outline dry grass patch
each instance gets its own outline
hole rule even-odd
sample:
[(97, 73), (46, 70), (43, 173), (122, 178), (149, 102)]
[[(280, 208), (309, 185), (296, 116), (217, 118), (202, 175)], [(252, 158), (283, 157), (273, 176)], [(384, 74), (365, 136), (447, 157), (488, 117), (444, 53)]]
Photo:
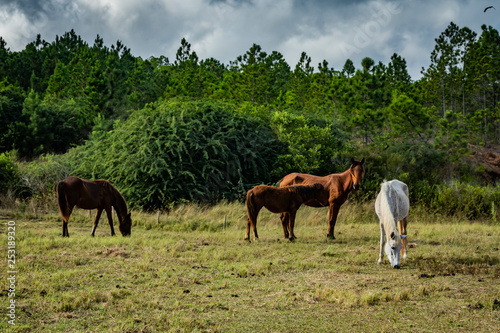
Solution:
[[(499, 262), (498, 241), (500, 234), (499, 226), (461, 221), (432, 224), (414, 215), (408, 227), (410, 242), (419, 245), (409, 250), (409, 260), (403, 261), (401, 270), (392, 270), (388, 264), (377, 265), (379, 229), (371, 208), (346, 206), (336, 227), (336, 241), (326, 240), (326, 210), (301, 209), (296, 226), (297, 240), (293, 243), (283, 239), (278, 215), (266, 213), (259, 217), (260, 241), (249, 243), (243, 240), (246, 216), (243, 204), (225, 204), (218, 207), (201, 207), (194, 205), (177, 208), (167, 216), (154, 214), (132, 212), (135, 219), (131, 237), (110, 237), (108, 223), (101, 223), (96, 237), (90, 237), (92, 223), (86, 211), (75, 212), (76, 220), (69, 223), (70, 239), (62, 239), (57, 211), (38, 219), (16, 219), (17, 283), (17, 325), (12, 327), (0, 321), (0, 329), (30, 333), (40, 327), (55, 332), (105, 331), (116, 332), (194, 331), (253, 332), (354, 331), (378, 332), (391, 330), (448, 332), (457, 330), (492, 332), (497, 330), (500, 312)], [(0, 242), (0, 251), (7, 251), (4, 232)], [(6, 301), (9, 295), (2, 291), (1, 297)], [(6, 279), (6, 271), (1, 271), (0, 278)]]

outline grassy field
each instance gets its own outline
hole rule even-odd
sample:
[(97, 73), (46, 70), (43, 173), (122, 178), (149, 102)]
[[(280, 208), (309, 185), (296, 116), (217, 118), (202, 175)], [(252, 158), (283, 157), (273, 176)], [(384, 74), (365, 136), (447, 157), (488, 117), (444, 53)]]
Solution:
[(8, 266), (2, 264), (2, 318), (0, 325), (1, 331), (154, 332), (158, 331), (189, 332), (380, 332), (401, 330), (407, 332), (497, 332), (500, 325), (500, 227), (487, 221), (474, 223), (427, 214), (418, 210), (412, 212), (408, 229), (410, 243), (409, 256), (400, 270), (392, 270), (386, 259), (384, 265), (377, 265), (379, 233), (378, 222), (371, 206), (345, 205), (341, 210), (335, 233), (337, 240), (326, 240), (326, 209), (301, 208), (297, 217), (295, 242), (284, 241), (278, 216), (263, 210), (259, 216), (258, 226), (260, 239), (249, 243), (243, 240), (246, 224), (245, 207), (241, 204), (220, 204), (209, 209), (187, 204), (157, 220), (157, 215), (133, 212), (134, 225), (131, 238), (112, 237), (104, 215), (94, 239), (90, 235), (92, 225), (87, 211), (76, 210), (69, 222), (70, 239), (61, 238), (61, 221), (55, 209), (39, 210), (36, 219), (29, 209), (0, 211), (2, 233), (0, 249), (5, 264), (8, 251), (8, 221), (15, 220), (15, 326), (8, 324), (9, 284)]

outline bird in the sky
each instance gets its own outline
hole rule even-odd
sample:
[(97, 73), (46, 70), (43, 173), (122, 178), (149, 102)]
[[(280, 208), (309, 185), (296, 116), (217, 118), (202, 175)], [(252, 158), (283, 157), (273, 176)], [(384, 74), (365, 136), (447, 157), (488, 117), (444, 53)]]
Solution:
[(493, 6), (489, 6), (485, 8), (484, 11), (485, 13), (488, 9), (492, 8), (496, 10)]

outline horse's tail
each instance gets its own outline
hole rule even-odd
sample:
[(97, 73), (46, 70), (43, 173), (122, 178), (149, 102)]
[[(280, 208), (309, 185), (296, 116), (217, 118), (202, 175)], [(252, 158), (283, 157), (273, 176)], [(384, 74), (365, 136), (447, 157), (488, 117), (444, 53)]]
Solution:
[(67, 213), (68, 208), (67, 199), (64, 191), (65, 183), (62, 181), (56, 185), (57, 196), (59, 209), (62, 216), (66, 218), (68, 211)]
[(254, 190), (251, 190), (247, 192), (246, 201), (247, 210), (249, 219), (253, 219), (253, 218), (255, 214), (255, 193), (252, 191)]

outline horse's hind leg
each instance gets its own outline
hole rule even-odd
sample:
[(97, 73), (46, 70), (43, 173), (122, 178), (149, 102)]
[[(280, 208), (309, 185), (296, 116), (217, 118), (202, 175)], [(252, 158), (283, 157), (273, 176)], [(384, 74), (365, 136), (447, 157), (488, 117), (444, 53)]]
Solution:
[(63, 217), (62, 232), (62, 237), (69, 237), (68, 226), (68, 219), (64, 218)]
[(246, 232), (244, 240), (246, 240), (250, 241), (250, 228), (251, 226), (254, 232), (255, 239), (258, 239), (258, 235), (256, 226), (257, 220), (258, 210), (257, 213), (256, 212), (255, 216), (249, 216), (247, 219), (247, 225)]
[[(407, 231), (406, 229), (408, 221), (408, 217), (406, 217), (401, 220), (402, 221), (398, 221), (398, 230), (401, 236), (402, 235), (407, 235)], [(402, 239), (402, 245), (401, 254), (403, 259), (407, 259), (408, 243), (407, 237), (406, 237)]]
[(251, 225), (250, 217), (248, 217), (247, 220), (247, 226), (244, 240), (249, 240), (250, 227)]
[(258, 235), (256, 226), (257, 222), (257, 217), (260, 210), (260, 209), (258, 206), (257, 209), (256, 209), (249, 214), (247, 221), (247, 227), (245, 236), (245, 240), (250, 240), (250, 226), (251, 226), (254, 232), (254, 235), (256, 240), (258, 239)]
[(69, 237), (68, 227), (68, 223), (72, 210), (73, 209), (68, 207), (67, 211), (63, 213), (64, 212), (61, 212), (62, 220), (63, 218), (62, 229), (62, 237)]
[(257, 222), (257, 218), (258, 212), (254, 215), (256, 216), (251, 220), (252, 224), (252, 227), (254, 232), (255, 240), (259, 239), (258, 238), (257, 228), (256, 226)]
[(296, 216), (296, 211), (294, 212), (289, 213), (289, 239), (290, 241), (294, 241), (296, 238), (294, 234), (294, 227)]
[(281, 221), (283, 229), (284, 234), (284, 238), (288, 239), (289, 237), (289, 229), (288, 231), (289, 223), (289, 214), (285, 213), (281, 213), (280, 216)]
[(112, 209), (111, 208), (107, 208), (109, 209), (106, 209), (106, 212), (111, 232), (111, 236), (115, 236), (115, 233), (113, 225), (112, 213)]
[(99, 220), (101, 216), (103, 208), (98, 208), (96, 211), (96, 213), (93, 225), (92, 234), (91, 232), (92, 237), (94, 237), (96, 228), (97, 228)]

